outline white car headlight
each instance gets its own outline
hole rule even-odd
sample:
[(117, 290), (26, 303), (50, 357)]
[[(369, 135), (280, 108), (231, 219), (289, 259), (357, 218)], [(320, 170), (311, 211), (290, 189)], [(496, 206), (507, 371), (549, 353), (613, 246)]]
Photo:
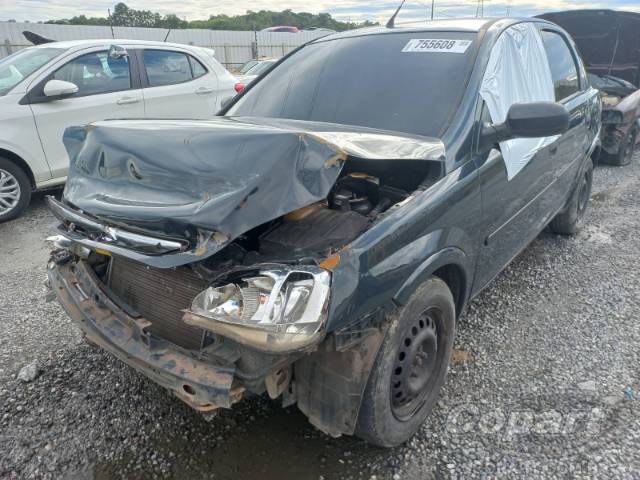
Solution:
[(301, 349), (322, 338), (322, 328), (325, 324), (330, 291), (330, 272), (311, 265), (300, 268), (282, 266), (261, 270), (257, 275), (244, 277), (234, 283), (216, 287), (209, 287), (194, 298), (190, 310), (186, 311), (184, 321), (189, 324), (203, 328), (230, 338), (240, 343), (267, 351), (282, 352)]

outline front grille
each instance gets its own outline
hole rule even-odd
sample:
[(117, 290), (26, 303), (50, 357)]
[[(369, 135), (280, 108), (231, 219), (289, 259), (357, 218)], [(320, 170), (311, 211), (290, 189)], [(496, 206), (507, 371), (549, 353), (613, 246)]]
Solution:
[(175, 344), (188, 349), (196, 350), (202, 347), (204, 330), (188, 325), (182, 321), (182, 310), (190, 307), (193, 298), (208, 286), (206, 282), (198, 277), (193, 271), (186, 267), (166, 269), (153, 268), (140, 263), (113, 257), (109, 285), (114, 293), (152, 324), (147, 330), (154, 335)]

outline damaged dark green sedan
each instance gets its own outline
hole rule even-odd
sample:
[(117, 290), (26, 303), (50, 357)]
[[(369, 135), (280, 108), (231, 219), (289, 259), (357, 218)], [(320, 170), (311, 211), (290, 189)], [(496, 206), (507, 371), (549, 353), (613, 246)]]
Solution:
[[(589, 86), (575, 49), (563, 31), (547, 21), (475, 19), (437, 22), (414, 28), (378, 28), (333, 35), (307, 44), (280, 61), (233, 101), (214, 121), (113, 120), (67, 129), (64, 140), (72, 162), (62, 201), (49, 198), (49, 206), (61, 223), (48, 267), (49, 286), (88, 339), (145, 374), (197, 410), (208, 412), (230, 407), (248, 393), (268, 395), (299, 407), (316, 427), (332, 436), (354, 433), (377, 445), (395, 446), (413, 435), (430, 412), (445, 378), (458, 318), (466, 305), (547, 225), (560, 234), (576, 233), (584, 218), (591, 185), (591, 153), (597, 145), (600, 107), (597, 92)], [(563, 55), (565, 72), (547, 60)], [(548, 48), (544, 35), (556, 35)]]

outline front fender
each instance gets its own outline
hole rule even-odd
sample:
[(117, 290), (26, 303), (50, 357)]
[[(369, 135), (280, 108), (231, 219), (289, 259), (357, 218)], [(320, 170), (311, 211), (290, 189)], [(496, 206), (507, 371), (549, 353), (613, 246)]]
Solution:
[(415, 290), (439, 269), (446, 266), (454, 266), (461, 275), (461, 286), (463, 290), (460, 292), (459, 299), (460, 299), (457, 311), (461, 311), (470, 291), (470, 281), (471, 277), (468, 273), (471, 267), (471, 263), (464, 251), (456, 247), (449, 247), (432, 254), (419, 265), (399, 288), (393, 297), (394, 301), (400, 305), (404, 305)]
[(16, 95), (10, 94), (4, 97), (0, 97), (0, 156), (5, 151), (20, 158), (32, 172), (36, 185), (52, 177), (39, 137), (31, 110), (28, 106), (19, 105)]

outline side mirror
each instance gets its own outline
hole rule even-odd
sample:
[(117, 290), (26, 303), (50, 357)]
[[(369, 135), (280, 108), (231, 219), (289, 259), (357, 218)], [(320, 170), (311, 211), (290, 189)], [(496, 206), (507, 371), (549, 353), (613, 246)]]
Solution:
[(78, 92), (78, 86), (73, 83), (65, 81), (52, 79), (47, 82), (44, 87), (44, 93), (46, 97), (51, 97), (52, 99), (61, 98), (72, 95)]
[(566, 132), (569, 127), (569, 112), (564, 106), (554, 102), (532, 102), (513, 104), (509, 109), (506, 120), (499, 124), (485, 124), (482, 128), (480, 143), (481, 148), (486, 148), (500, 142), (516, 138), (537, 138), (554, 136)]
[(129, 55), (126, 49), (123, 47), (119, 45), (111, 45), (108, 54), (109, 58), (115, 59), (119, 59), (125, 57)]

